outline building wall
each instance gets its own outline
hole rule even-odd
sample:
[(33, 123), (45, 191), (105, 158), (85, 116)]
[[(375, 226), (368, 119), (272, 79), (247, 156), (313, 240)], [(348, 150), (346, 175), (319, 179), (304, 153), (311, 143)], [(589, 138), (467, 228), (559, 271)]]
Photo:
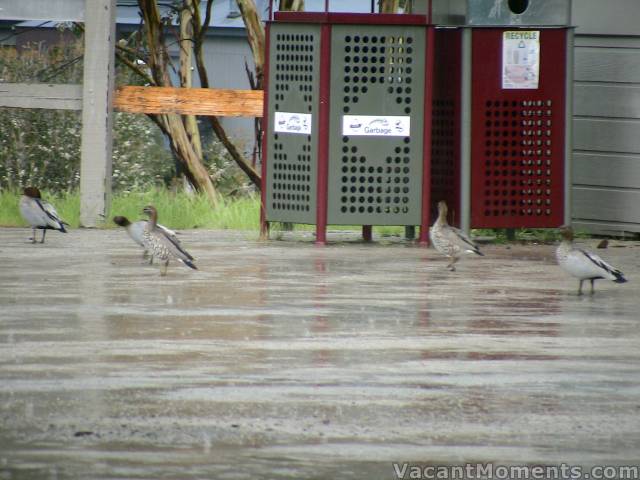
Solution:
[[(254, 61), (243, 29), (239, 35), (213, 36), (208, 36), (204, 47), (205, 61), (208, 72), (210, 85), (215, 88), (244, 89), (251, 89), (246, 72), (245, 61), (250, 71), (254, 72)], [(254, 119), (248, 118), (238, 118), (229, 117), (220, 119), (228, 136), (234, 139), (239, 147), (249, 156), (254, 146)]]
[(640, 0), (613, 0), (605, 3), (600, 0), (573, 0), (573, 22), (576, 26), (574, 84), (574, 145), (572, 171), (572, 213), (574, 225), (582, 230), (603, 234), (630, 232), (640, 232), (640, 25), (637, 21), (640, 16)]

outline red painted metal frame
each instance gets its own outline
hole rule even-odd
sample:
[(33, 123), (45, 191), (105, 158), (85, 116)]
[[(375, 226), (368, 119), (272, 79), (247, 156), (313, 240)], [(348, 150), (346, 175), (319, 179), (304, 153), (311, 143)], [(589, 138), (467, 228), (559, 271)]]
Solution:
[(363, 225), (362, 228), (362, 236), (364, 241), (367, 242), (371, 242), (372, 240), (372, 225)]
[[(566, 120), (565, 106), (566, 50), (567, 28), (526, 28), (540, 31), (540, 68), (538, 89), (501, 89), (502, 36), (504, 31), (518, 29), (516, 27), (474, 29), (472, 39), (472, 119), (471, 228), (547, 228), (560, 226), (564, 220), (565, 124)], [(528, 119), (542, 120), (542, 127), (522, 125)], [(536, 143), (526, 147), (525, 142), (533, 139)], [(526, 153), (526, 148), (537, 150), (533, 153)], [(543, 213), (538, 216), (535, 212), (539, 207)], [(538, 139), (544, 139), (541, 147), (537, 144)], [(515, 119), (517, 126), (502, 127), (507, 124), (512, 126)], [(548, 198), (551, 202), (550, 206), (544, 205)], [(547, 120), (552, 120), (549, 127), (545, 126)], [(522, 102), (535, 102), (532, 106)], [(551, 214), (544, 213), (548, 207)], [(536, 130), (533, 134), (526, 129)], [(540, 198), (541, 206), (536, 203)], [(529, 214), (531, 208), (534, 214)]]
[(329, 136), (327, 130), (329, 123), (330, 108), (331, 56), (331, 24), (325, 24), (321, 26), (320, 41), (319, 103), (317, 125), (318, 136), (317, 181), (316, 239), (316, 243), (322, 245), (326, 243), (328, 194)]
[(461, 113), (462, 51), (462, 29), (458, 28), (436, 29), (434, 50), (435, 63), (438, 67), (434, 71), (433, 100), (434, 109), (432, 113), (431, 200), (430, 211), (432, 215), (437, 211), (437, 203), (442, 200), (447, 202), (451, 225), (460, 226), (461, 174)]
[[(261, 177), (261, 197), (260, 220), (260, 238), (264, 239), (268, 238), (269, 232), (269, 224), (266, 220), (266, 200), (267, 178), (267, 156), (268, 110), (268, 97), (265, 93), (263, 103), (262, 132), (262, 154)], [(268, 22), (265, 27), (265, 62), (263, 72), (263, 92), (268, 92), (269, 65), (270, 39), (270, 26)]]
[(426, 25), (431, 23), (429, 15), (409, 14), (391, 14), (349, 13), (311, 12), (283, 12), (274, 12), (274, 20), (292, 23), (337, 24), (355, 24), (394, 25)]
[(425, 61), (424, 102), (424, 109), (423, 116), (424, 120), (423, 131), (423, 166), (422, 189), (422, 206), (420, 232), (418, 242), (422, 245), (428, 245), (429, 238), (428, 233), (430, 224), (431, 182), (431, 156), (432, 122), (433, 96), (434, 68), (434, 57), (435, 27), (429, 25), (427, 29)]

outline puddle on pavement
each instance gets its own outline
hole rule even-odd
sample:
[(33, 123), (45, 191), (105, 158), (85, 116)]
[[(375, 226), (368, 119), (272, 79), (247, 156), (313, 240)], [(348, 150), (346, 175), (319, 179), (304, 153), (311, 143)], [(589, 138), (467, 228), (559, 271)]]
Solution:
[(486, 258), (464, 258), (455, 274), (445, 270), (446, 261), (433, 252), (397, 239), (382, 245), (343, 242), (322, 248), (292, 239), (260, 243), (246, 233), (190, 231), (183, 234), (198, 262), (199, 272), (171, 264), (167, 278), (159, 277), (157, 267), (142, 264), (139, 250), (120, 231), (77, 230), (40, 248), (21, 242), (22, 230), (0, 229), (4, 261), (0, 274), (0, 476), (104, 478), (246, 478), (251, 475), (273, 478), (393, 478), (392, 461), (448, 463), (480, 462), (551, 463), (634, 462), (640, 445), (640, 404), (637, 300), (640, 282), (633, 281), (639, 266), (636, 246), (606, 250), (608, 260), (625, 267), (631, 282), (621, 286), (598, 281), (596, 296), (576, 297), (576, 283), (553, 265), (553, 246), (485, 246)]

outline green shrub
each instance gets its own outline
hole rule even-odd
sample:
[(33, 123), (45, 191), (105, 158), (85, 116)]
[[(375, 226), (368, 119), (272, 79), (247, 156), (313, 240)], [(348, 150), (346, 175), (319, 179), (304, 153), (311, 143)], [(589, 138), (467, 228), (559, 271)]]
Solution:
[[(0, 108), (0, 188), (18, 189), (29, 184), (54, 192), (73, 191), (79, 189), (80, 177), (81, 112), (57, 110)], [(112, 182), (113, 192), (123, 192), (147, 190), (157, 187), (173, 185), (176, 174), (175, 161), (163, 134), (146, 115), (116, 112), (114, 116)], [(82, 83), (82, 43), (80, 39), (70, 42), (67, 34), (60, 43), (46, 47), (35, 43), (18, 53), (10, 49), (0, 50), (0, 82), (17, 82)], [(204, 163), (212, 175), (215, 185), (223, 194), (249, 191), (247, 180), (216, 139), (204, 140)], [(132, 85), (140, 81), (124, 67), (117, 66), (117, 83)]]

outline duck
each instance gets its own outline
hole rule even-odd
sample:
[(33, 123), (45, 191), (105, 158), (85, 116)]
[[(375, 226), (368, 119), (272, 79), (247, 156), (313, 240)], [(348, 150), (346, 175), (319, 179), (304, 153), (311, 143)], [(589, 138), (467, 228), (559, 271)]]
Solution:
[[(144, 241), (144, 230), (148, 222), (145, 220), (140, 220), (132, 223), (126, 216), (113, 216), (113, 222), (118, 225), (125, 228), (125, 229), (132, 240), (144, 249), (143, 258), (147, 258), (148, 254), (148, 250), (145, 248)], [(175, 231), (169, 229), (161, 224), (157, 224), (157, 228), (161, 230), (175, 242), (175, 243), (180, 244)], [(149, 255), (149, 264), (153, 264), (153, 255)]]
[(591, 286), (590, 294), (594, 295), (594, 282), (598, 279), (607, 279), (617, 283), (626, 283), (627, 281), (622, 271), (612, 266), (594, 253), (584, 249), (578, 248), (573, 244), (574, 234), (572, 228), (568, 226), (564, 226), (559, 229), (562, 240), (556, 250), (556, 256), (557, 262), (562, 269), (579, 280), (578, 296), (582, 295), (583, 282), (589, 279)]
[(57, 230), (63, 233), (68, 233), (64, 226), (69, 224), (62, 220), (59, 216), (55, 208), (50, 203), (42, 200), (41, 193), (37, 187), (29, 186), (23, 189), (23, 194), (20, 199), (19, 208), (21, 215), (31, 226), (33, 231), (33, 235), (30, 239), (35, 245), (36, 241), (36, 229), (43, 229), (41, 243), (45, 243), (45, 237), (47, 229)]
[(152, 256), (158, 258), (163, 264), (160, 271), (160, 276), (166, 276), (168, 265), (171, 258), (175, 258), (191, 269), (197, 270), (194, 259), (182, 246), (182, 245), (160, 228), (157, 223), (158, 216), (157, 209), (152, 205), (148, 205), (144, 207), (143, 211), (149, 218), (144, 228), (142, 237), (144, 246)]
[(450, 263), (446, 267), (451, 271), (455, 271), (455, 264), (459, 261), (460, 257), (463, 253), (473, 253), (480, 256), (484, 256), (475, 242), (461, 230), (449, 225), (447, 221), (447, 215), (448, 209), (445, 201), (438, 201), (438, 217), (432, 226), (429, 233), (431, 242), (436, 250), (450, 259)]

